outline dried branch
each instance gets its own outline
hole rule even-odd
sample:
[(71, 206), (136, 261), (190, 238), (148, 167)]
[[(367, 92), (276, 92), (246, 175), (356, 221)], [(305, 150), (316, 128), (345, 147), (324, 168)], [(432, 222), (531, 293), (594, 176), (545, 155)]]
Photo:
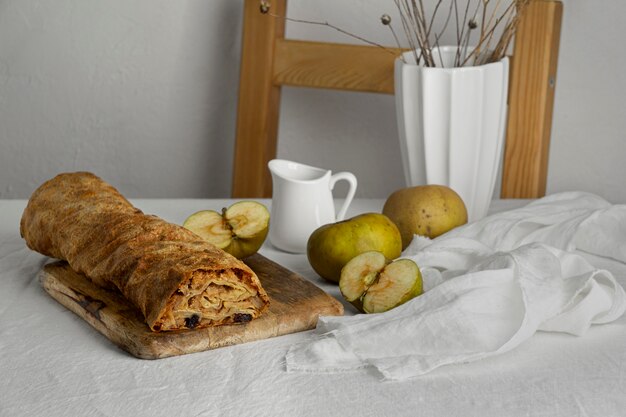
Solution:
[(326, 21), (316, 21), (306, 20), (302, 19), (290, 18), (286, 16), (281, 16), (270, 12), (270, 5), (266, 1), (262, 1), (260, 8), (261, 13), (266, 14), (272, 17), (277, 18), (296, 23), (302, 23), (321, 26), (326, 26), (348, 36), (373, 46), (380, 48), (393, 55), (396, 56), (397, 52), (390, 49), (389, 48), (360, 36), (347, 31)]
[[(505, 56), (517, 29), (520, 19), (531, 0), (465, 0), (465, 4), (459, 5), (460, 0), (448, 0), (447, 13), (441, 30), (435, 30), (436, 18), (446, 0), (436, 0), (432, 14), (427, 15), (423, 0), (393, 0), (400, 16), (400, 21), (405, 38), (417, 64), (432, 67), (444, 65), (440, 44), (440, 40), (447, 29), (453, 17), (456, 25), (456, 52), (453, 66), (479, 65), (500, 60)], [(397, 52), (327, 22), (313, 21), (279, 16), (270, 12), (270, 3), (266, 0), (260, 0), (260, 11), (265, 14), (288, 21), (329, 27), (352, 38), (380, 48), (396, 56)], [(386, 14), (381, 17), (382, 24), (388, 26), (398, 47), (403, 48), (391, 22), (391, 17)], [(435, 50), (438, 55), (438, 63), (433, 56)], [(475, 7), (471, 7), (472, 1), (477, 1)], [(478, 37), (474, 46), (472, 39)], [(491, 46), (497, 36), (495, 47)]]

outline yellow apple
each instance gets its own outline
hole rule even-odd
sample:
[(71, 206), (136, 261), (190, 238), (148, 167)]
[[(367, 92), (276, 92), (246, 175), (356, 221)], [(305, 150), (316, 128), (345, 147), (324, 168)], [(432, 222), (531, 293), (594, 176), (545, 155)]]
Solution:
[(415, 234), (419, 235), (434, 238), (456, 227), (467, 223), (467, 212), (465, 204), (459, 195), (449, 187), (437, 185), (424, 185), (397, 190), (389, 196), (384, 205), (382, 212), (390, 218), (397, 226), (400, 231), (402, 238), (403, 250), (409, 245)]

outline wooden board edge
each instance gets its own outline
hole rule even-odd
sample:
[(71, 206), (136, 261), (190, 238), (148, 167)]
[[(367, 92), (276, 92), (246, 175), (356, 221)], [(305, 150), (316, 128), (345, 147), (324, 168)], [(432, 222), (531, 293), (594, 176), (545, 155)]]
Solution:
[[(237, 335), (227, 335), (219, 343), (212, 339), (208, 329), (193, 330), (196, 332), (205, 330), (205, 340), (180, 349), (181, 335), (189, 331), (155, 333), (151, 332), (143, 321), (133, 324), (143, 329), (125, 334), (113, 329), (123, 329), (129, 320), (122, 322), (103, 309), (112, 304), (112, 299), (122, 296), (106, 290), (107, 296), (94, 297), (86, 291), (81, 291), (63, 284), (63, 280), (58, 275), (62, 262), (56, 262), (45, 265), (39, 273), (38, 278), (43, 288), (53, 299), (84, 320), (93, 328), (121, 349), (138, 358), (151, 360), (193, 353), (271, 338), (292, 333), (314, 329), (320, 316), (335, 316), (343, 314), (343, 304), (301, 276), (266, 258), (258, 255), (262, 260), (286, 271), (319, 291), (320, 300), (323, 307), (318, 307), (315, 314), (307, 316), (305, 321), (291, 322), (281, 326), (276, 317), (266, 312), (263, 321), (276, 320), (275, 331), (263, 334), (254, 329), (262, 324), (260, 318), (249, 323), (232, 326), (249, 326), (250, 330), (244, 341)], [(167, 353), (160, 350), (164, 342), (169, 347)], [(85, 279), (85, 285), (94, 285)]]
[[(47, 293), (56, 301), (85, 321), (93, 328), (121, 349), (136, 357), (144, 359), (152, 359), (150, 352), (145, 352), (139, 347), (133, 348), (125, 345), (116, 333), (109, 334), (107, 326), (103, 322), (99, 313), (100, 309), (96, 300), (90, 301), (88, 297), (83, 294), (79, 294), (68, 287), (60, 287), (54, 282), (53, 275), (50, 271), (51, 267), (55, 267), (55, 262), (44, 266), (39, 273), (38, 278), (45, 292)], [(85, 310), (91, 313), (86, 315), (80, 314)]]

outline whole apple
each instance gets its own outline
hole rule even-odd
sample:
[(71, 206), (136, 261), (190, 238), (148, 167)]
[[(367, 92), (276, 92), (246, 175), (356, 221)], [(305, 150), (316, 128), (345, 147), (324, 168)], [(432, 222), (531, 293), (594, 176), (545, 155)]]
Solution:
[(397, 226), (401, 233), (403, 250), (407, 247), (415, 235), (419, 235), (434, 238), (456, 227), (467, 223), (467, 212), (465, 204), (459, 195), (449, 187), (438, 185), (426, 185), (400, 189), (391, 194), (386, 201), (383, 208), (383, 213), (391, 219)]

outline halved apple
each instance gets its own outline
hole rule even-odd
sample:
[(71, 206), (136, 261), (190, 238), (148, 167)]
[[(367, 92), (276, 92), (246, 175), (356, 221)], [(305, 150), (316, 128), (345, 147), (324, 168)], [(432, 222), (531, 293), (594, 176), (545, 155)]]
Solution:
[(270, 213), (263, 204), (253, 201), (241, 201), (222, 209), (222, 213), (212, 210), (205, 210), (194, 213), (185, 220), (183, 226), (219, 248), (240, 259), (250, 256), (259, 250), (266, 238), (269, 228)]
[(339, 283), (340, 290), (345, 299), (351, 303), (360, 311), (367, 313), (378, 313), (386, 311), (398, 306), (417, 296), (422, 294), (422, 277), (418, 266), (411, 259), (401, 259), (391, 262), (380, 252), (374, 251), (369, 251), (356, 256), (343, 267)]

